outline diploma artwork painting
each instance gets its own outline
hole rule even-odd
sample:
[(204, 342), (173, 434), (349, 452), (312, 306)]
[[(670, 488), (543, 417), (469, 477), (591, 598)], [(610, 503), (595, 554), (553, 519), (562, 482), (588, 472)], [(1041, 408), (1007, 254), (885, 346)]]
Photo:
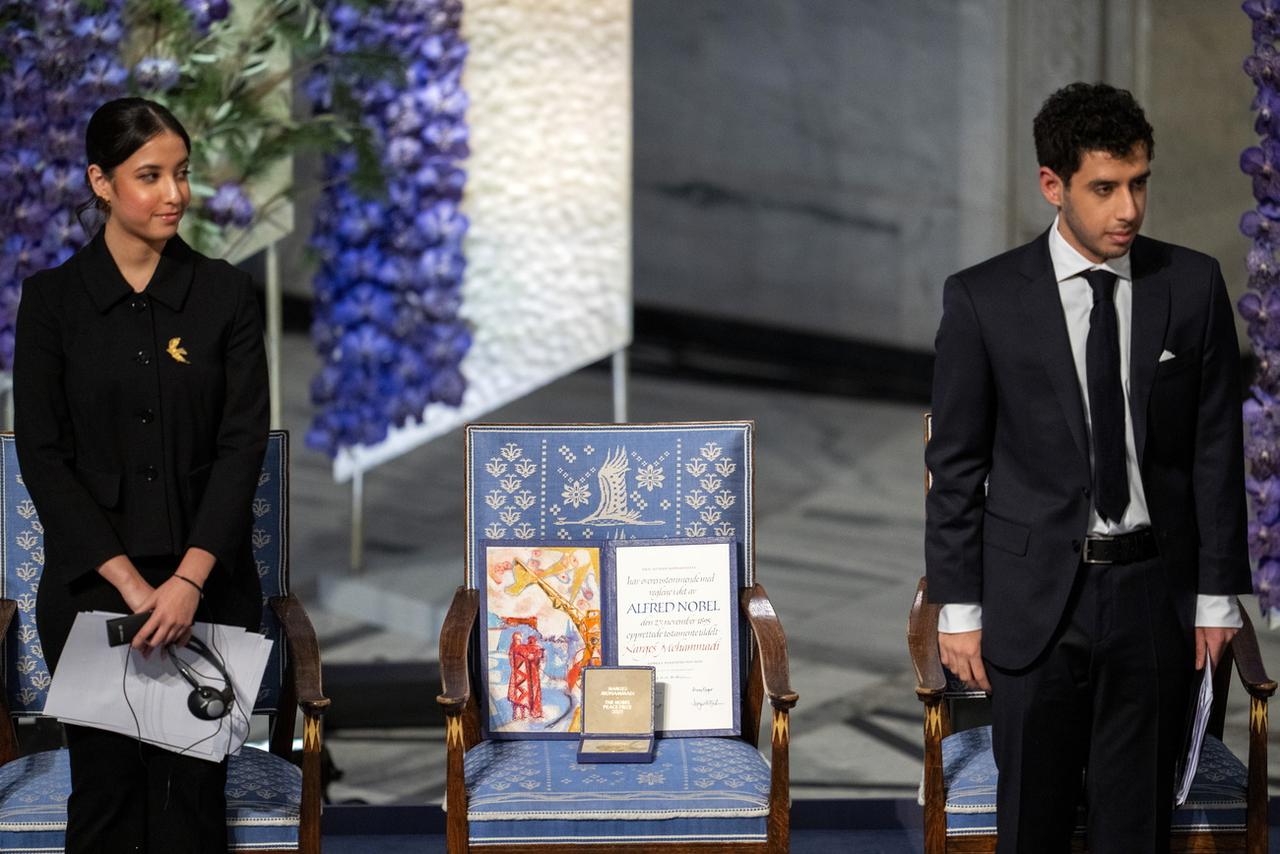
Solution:
[(482, 589), (484, 596), (488, 734), (496, 738), (572, 738), (582, 730), (582, 679), (584, 667), (602, 664), (600, 572), (601, 547), (593, 544), (521, 545), (487, 543), (484, 548), (486, 577)]

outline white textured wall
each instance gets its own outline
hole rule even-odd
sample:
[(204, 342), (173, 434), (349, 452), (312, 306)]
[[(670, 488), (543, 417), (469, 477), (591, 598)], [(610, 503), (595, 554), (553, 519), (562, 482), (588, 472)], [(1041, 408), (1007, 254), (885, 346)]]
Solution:
[(343, 481), (355, 470), (372, 467), (627, 345), (631, 336), (631, 0), (465, 0), (462, 32), (471, 47), (464, 74), (472, 148), (463, 208), (470, 219), (463, 314), (474, 326), (475, 342), (462, 367), (470, 384), (461, 409), (431, 406), (422, 425), (394, 432), (384, 444), (337, 458), (334, 476)]

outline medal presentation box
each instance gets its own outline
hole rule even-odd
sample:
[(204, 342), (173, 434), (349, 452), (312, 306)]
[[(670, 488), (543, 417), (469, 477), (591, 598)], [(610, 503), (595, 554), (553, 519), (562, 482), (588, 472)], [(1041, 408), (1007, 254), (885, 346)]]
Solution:
[(654, 758), (654, 703), (655, 669), (649, 666), (586, 667), (583, 672), (583, 732), (577, 753), (577, 763), (651, 763)]

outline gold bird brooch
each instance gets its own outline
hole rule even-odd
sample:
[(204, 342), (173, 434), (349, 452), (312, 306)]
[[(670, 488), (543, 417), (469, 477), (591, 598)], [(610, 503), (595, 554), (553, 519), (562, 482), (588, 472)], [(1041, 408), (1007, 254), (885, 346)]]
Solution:
[(181, 337), (174, 337), (168, 340), (167, 352), (175, 361), (185, 364), (190, 364), (187, 358), (187, 350), (181, 346)]

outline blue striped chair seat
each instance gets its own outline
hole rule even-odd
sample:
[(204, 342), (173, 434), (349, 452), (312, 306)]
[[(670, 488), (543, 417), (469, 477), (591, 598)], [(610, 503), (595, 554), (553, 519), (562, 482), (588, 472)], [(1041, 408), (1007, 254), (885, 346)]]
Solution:
[(742, 740), (704, 737), (659, 739), (652, 764), (577, 764), (575, 740), (483, 741), (466, 754), (464, 763), (472, 846), (522, 843), (591, 842), (765, 842), (770, 788), (770, 765), (757, 750)]
[[(228, 846), (230, 850), (296, 850), (301, 792), (301, 770), (296, 766), (265, 751), (247, 747), (229, 762), (226, 794), (228, 805)], [(60, 852), (63, 848), (66, 823), (66, 802), (70, 792), (69, 754), (64, 750), (52, 750), (26, 755), (0, 768), (0, 853)]]
[[(991, 748), (991, 728), (985, 725), (955, 733), (942, 740), (943, 767), (948, 837), (995, 834), (996, 790), (998, 774)], [(1212, 829), (1244, 831), (1245, 822), (1247, 768), (1217, 738), (1207, 736), (1190, 794), (1186, 803), (1174, 811), (1173, 831), (1185, 833)]]

